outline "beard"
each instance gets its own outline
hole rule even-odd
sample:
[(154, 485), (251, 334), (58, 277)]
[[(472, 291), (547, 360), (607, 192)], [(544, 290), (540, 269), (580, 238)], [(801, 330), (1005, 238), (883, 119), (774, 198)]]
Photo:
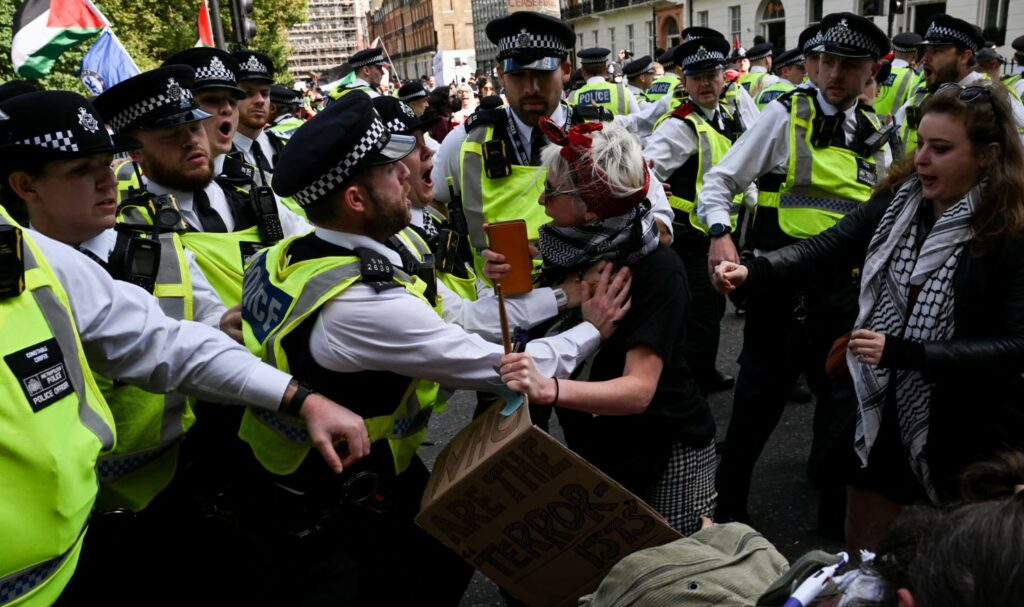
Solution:
[(935, 93), (938, 88), (946, 83), (958, 83), (961, 79), (960, 72), (957, 64), (950, 64), (933, 71), (934, 80), (934, 84), (927, 87), (930, 93)]
[(145, 176), (154, 182), (168, 188), (185, 192), (193, 192), (205, 188), (213, 178), (213, 161), (212, 156), (203, 168), (189, 173), (184, 173), (158, 157), (147, 158), (145, 170)]
[(411, 213), (406, 203), (404, 196), (398, 201), (388, 202), (368, 188), (367, 192), (372, 203), (372, 212), (367, 213), (365, 220), (365, 230), (368, 236), (380, 242), (384, 241), (408, 226), (411, 220)]

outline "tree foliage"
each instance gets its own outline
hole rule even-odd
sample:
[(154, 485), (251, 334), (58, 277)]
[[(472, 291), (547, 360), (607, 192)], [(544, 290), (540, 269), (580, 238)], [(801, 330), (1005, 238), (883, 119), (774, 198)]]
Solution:
[[(93, 0), (95, 4), (111, 23), (112, 28), (139, 68), (145, 71), (156, 67), (175, 52), (192, 47), (197, 39), (197, 20), (201, 0)], [(289, 51), (286, 29), (307, 19), (307, 0), (254, 0), (255, 9), (253, 17), (257, 25), (257, 35), (247, 47), (267, 53), (274, 61), (277, 77), (283, 83), (290, 84), (290, 77), (286, 68)], [(83, 56), (93, 41), (87, 41), (64, 53), (55, 64), (50, 74), (39, 81), (44, 88), (72, 90), (84, 94), (86, 90), (76, 75)], [(0, 28), (0, 48), (5, 49), (0, 55), (0, 80), (5, 81), (18, 78), (14, 72), (10, 55), (12, 30), (10, 25)], [(221, 0), (221, 18), (229, 51), (241, 48), (232, 42), (229, 0)], [(22, 0), (0, 0), (0, 23), (13, 24), (13, 15)]]

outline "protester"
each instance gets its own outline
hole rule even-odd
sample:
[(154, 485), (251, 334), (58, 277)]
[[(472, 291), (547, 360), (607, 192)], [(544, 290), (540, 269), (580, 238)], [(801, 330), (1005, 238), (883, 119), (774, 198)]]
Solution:
[[(710, 516), (715, 506), (714, 471), (714, 422), (684, 356), (685, 319), (689, 303), (685, 270), (679, 257), (670, 249), (658, 246), (658, 233), (647, 196), (652, 183), (638, 142), (624, 129), (613, 124), (583, 124), (566, 132), (545, 117), (539, 126), (553, 143), (542, 151), (542, 166), (547, 169), (545, 190), (539, 201), (553, 221), (541, 228), (542, 281), (556, 281), (601, 260), (633, 270), (630, 298), (633, 306), (593, 361), (588, 381), (561, 380), (540, 375), (528, 354), (507, 354), (502, 360), (502, 378), (511, 389), (526, 392), (533, 404), (555, 406), (569, 447), (649, 503), (684, 535), (699, 529), (701, 516)], [(498, 272), (509, 269), (506, 264), (487, 264)]]
[[(1024, 155), (1012, 121), (1007, 91), (999, 85), (961, 86), (953, 84), (940, 89), (921, 106), (920, 145), (916, 154), (895, 165), (873, 199), (821, 235), (740, 264), (722, 262), (712, 278), (723, 292), (741, 288), (761, 291), (781, 285), (798, 285), (851, 264), (862, 265), (858, 315), (845, 357), (859, 398), (855, 451), (862, 468), (849, 481), (848, 541), (855, 546), (873, 547), (901, 507), (926, 499), (943, 503), (954, 493), (957, 474), (966, 466), (1000, 449), (1022, 447), (1024, 424), (1019, 405), (1024, 394), (1019, 379), (1024, 366), (1024, 336), (1018, 321), (1024, 300), (1024, 241)], [(985, 408), (965, 415), (960, 403), (983, 403)]]

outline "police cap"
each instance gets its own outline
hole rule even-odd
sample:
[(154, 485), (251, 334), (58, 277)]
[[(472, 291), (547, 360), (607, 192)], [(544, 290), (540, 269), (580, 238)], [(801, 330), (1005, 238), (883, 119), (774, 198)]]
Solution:
[(682, 32), (684, 42), (697, 38), (725, 38), (721, 32), (712, 28), (700, 26), (689, 26), (691, 27), (684, 28)]
[(415, 131), (425, 131), (429, 128), (428, 124), (415, 114), (410, 106), (398, 99), (386, 95), (382, 95), (372, 99), (373, 106), (387, 129), (393, 134), (406, 135), (413, 135)]
[(890, 39), (869, 19), (852, 13), (842, 12), (825, 15), (820, 24), (823, 53), (852, 58), (871, 58), (877, 60), (890, 52)]
[(252, 81), (256, 81), (268, 83), (272, 83), (274, 74), (273, 62), (268, 55), (259, 52), (246, 50), (247, 51), (237, 51), (232, 54), (239, 63), (238, 82)]
[(973, 25), (965, 21), (946, 14), (937, 14), (930, 20), (921, 45), (959, 45), (970, 49), (976, 53), (984, 46), (985, 42), (983, 37)]
[(406, 102), (417, 99), (428, 97), (428, 94), (421, 82), (411, 82), (401, 86), (398, 91), (398, 98), (402, 101)]
[(272, 84), (270, 90), (269, 98), (271, 103), (280, 106), (298, 106), (301, 102), (301, 98), (297, 91), (280, 84)]
[(388, 66), (389, 64), (384, 56), (383, 48), (377, 47), (371, 47), (357, 52), (351, 56), (349, 62), (353, 69), (357, 69), (364, 66), (373, 65)]
[(771, 55), (775, 45), (769, 42), (759, 44), (755, 45), (748, 50), (746, 55), (749, 60), (753, 61), (765, 58)]
[(724, 68), (729, 50), (729, 43), (723, 38), (696, 38), (684, 43), (677, 48), (674, 55), (674, 60), (683, 70), (685, 75), (691, 75), (703, 72)]
[(804, 61), (804, 56), (799, 48), (794, 48), (776, 54), (773, 58), (773, 70), (777, 71), (783, 67), (801, 63)]
[(539, 13), (528, 11), (517, 11), (488, 23), (485, 29), (488, 39), (498, 47), (498, 59), (504, 72), (511, 73), (523, 70), (553, 71), (559, 68), (575, 42), (575, 35), (569, 25), (559, 19)]
[(225, 51), (215, 48), (197, 47), (181, 51), (171, 56), (163, 65), (186, 65), (192, 67), (195, 72), (195, 79), (191, 89), (192, 93), (208, 90), (225, 90), (237, 99), (245, 99), (248, 94), (237, 86), (237, 76), (240, 68), (237, 59)]
[(1018, 53), (1024, 54), (1024, 35), (1022, 35), (1013, 40), (1011, 44), (1012, 48)]
[(599, 65), (608, 63), (608, 60), (611, 53), (609, 49), (597, 47), (580, 50), (577, 54), (580, 59), (581, 65)]
[(902, 32), (892, 38), (893, 51), (905, 53), (916, 51), (917, 47), (923, 42), (923, 38), (915, 32)]
[(654, 71), (653, 60), (648, 54), (626, 64), (623, 68), (623, 73), (627, 78), (631, 78)]
[(194, 82), (194, 70), (187, 65), (174, 64), (145, 72), (123, 81), (105, 91), (94, 100), (93, 104), (108, 126), (116, 133), (124, 133), (137, 128), (148, 129), (167, 128), (202, 120), (211, 116), (197, 107), (190, 90)]
[(673, 68), (677, 65), (674, 60), (675, 51), (680, 47), (676, 46), (669, 49), (658, 57), (658, 63), (662, 65), (665, 69), (669, 69)]
[(821, 35), (820, 24), (815, 24), (803, 30), (799, 36), (798, 43), (798, 47), (805, 56), (821, 52)]
[(0, 165), (9, 169), (12, 164), (24, 166), (26, 162), (45, 162), (50, 160), (69, 159), (98, 154), (113, 154), (141, 148), (142, 144), (136, 139), (121, 134), (110, 135), (104, 125), (104, 120), (91, 103), (79, 94), (66, 91), (35, 91), (12, 97), (0, 103), (0, 112), (8, 118), (0, 121)]
[(415, 148), (416, 140), (410, 136), (392, 134), (376, 111), (370, 97), (362, 90), (353, 90), (336, 101), (295, 130), (288, 143), (281, 151), (273, 178), (273, 188), (280, 196), (291, 196), (300, 206), (307, 206), (318, 201), (369, 166), (392, 163), (405, 157)]

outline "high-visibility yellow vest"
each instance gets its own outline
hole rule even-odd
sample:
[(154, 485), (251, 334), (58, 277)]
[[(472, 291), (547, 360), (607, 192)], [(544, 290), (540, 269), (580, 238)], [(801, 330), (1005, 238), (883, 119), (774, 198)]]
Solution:
[(756, 99), (763, 89), (769, 73), (757, 71), (759, 72), (750, 72), (742, 75), (739, 79), (739, 84), (746, 89), (752, 98)]
[[(259, 253), (246, 272), (244, 301), (242, 307), (244, 340), (247, 347), (265, 362), (287, 372), (292, 372), (283, 341), (306, 320), (314, 316), (324, 304), (361, 279), (360, 260), (354, 256), (329, 256), (290, 263), (289, 250), (295, 241), (309, 235), (289, 238)], [(408, 466), (425, 436), (433, 405), (437, 400), (438, 386), (434, 382), (405, 377), (409, 384), (391, 414), (364, 418), (371, 442), (386, 440), (390, 446), (396, 472), (401, 472)], [(310, 451), (311, 445), (303, 421), (283, 413), (249, 408), (245, 411), (238, 436), (248, 443), (258, 461), (271, 473), (286, 475), (296, 471)], [(425, 302), (423, 295), (427, 284), (394, 268), (393, 279), (415, 297)]]
[[(0, 408), (0, 541), (0, 605), (49, 606), (59, 597), (75, 569), (97, 490), (95, 470), (96, 455), (114, 446), (113, 420), (86, 361), (66, 292), (28, 233), (22, 233), (25, 290), (21, 295), (0, 299), (0, 388), (4, 405)], [(16, 225), (1, 208), (0, 225)]]
[(769, 103), (780, 97), (787, 92), (797, 87), (790, 82), (783, 79), (764, 88), (755, 99), (755, 103), (759, 110), (763, 110)]
[(672, 94), (675, 89), (681, 84), (681, 80), (676, 74), (662, 76), (654, 80), (647, 91), (646, 95), (649, 100), (653, 102), (658, 100), (666, 94)]
[(883, 84), (880, 92), (873, 105), (877, 114), (881, 117), (890, 116), (905, 103), (908, 95), (912, 89), (911, 84), (916, 80), (917, 74), (908, 67), (893, 68), (889, 76)]
[[(815, 147), (813, 141), (815, 117), (819, 111), (814, 92), (798, 88), (790, 98), (790, 150), (786, 178), (781, 187), (778, 202), (778, 223), (782, 231), (793, 238), (804, 239), (818, 234), (834, 225), (846, 214), (868, 201), (876, 184), (884, 177), (885, 159), (884, 146), (866, 158), (847, 148), (836, 146)], [(877, 130), (881, 126), (876, 116), (859, 108)]]
[[(468, 229), (468, 235), (474, 254), (474, 268), (478, 276), (483, 276), (483, 258), (476, 253), (487, 247), (487, 239), (483, 228), (483, 224), (522, 218), (526, 223), (528, 240), (535, 241), (539, 239), (539, 228), (550, 221), (539, 199), (543, 191), (546, 177), (546, 168), (511, 164), (511, 175), (491, 179), (485, 172), (483, 157), (483, 144), (495, 138), (495, 128), (493, 123), (470, 129), (460, 149), (460, 186), (462, 206)], [(501, 140), (504, 144), (509, 158), (515, 161), (515, 153), (504, 136)], [(539, 260), (535, 265), (535, 270), (539, 269)]]
[(614, 115), (623, 115), (628, 114), (628, 102), (627, 95), (629, 94), (621, 83), (603, 82), (587, 84), (573, 93), (570, 101), (571, 105), (590, 106), (601, 106), (608, 110)]
[[(118, 439), (114, 450), (100, 457), (96, 469), (101, 484), (98, 503), (104, 509), (125, 508), (136, 511), (144, 509), (172, 480), (177, 468), (180, 441), (195, 421), (192, 399), (178, 393), (155, 394), (134, 386), (116, 383), (96, 373), (95, 380), (100, 387), (114, 417)], [(177, 320), (193, 320), (193, 293), (188, 261), (177, 234), (167, 233), (158, 236), (161, 247), (160, 261), (153, 294), (166, 315)], [(153, 220), (134, 206), (122, 210), (117, 220), (137, 225), (149, 224)]]

